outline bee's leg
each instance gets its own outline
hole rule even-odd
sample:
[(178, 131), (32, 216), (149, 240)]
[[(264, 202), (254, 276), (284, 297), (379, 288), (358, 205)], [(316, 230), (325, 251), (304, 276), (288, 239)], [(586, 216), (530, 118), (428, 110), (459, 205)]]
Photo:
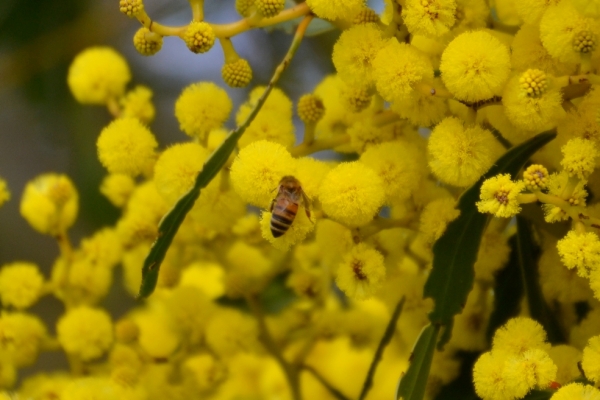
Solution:
[(312, 223), (315, 223), (311, 220), (310, 205), (310, 200), (306, 194), (302, 190), (302, 195), (305, 211), (308, 218)]
[(276, 199), (273, 199), (270, 205), (269, 212), (272, 212), (276, 201)]

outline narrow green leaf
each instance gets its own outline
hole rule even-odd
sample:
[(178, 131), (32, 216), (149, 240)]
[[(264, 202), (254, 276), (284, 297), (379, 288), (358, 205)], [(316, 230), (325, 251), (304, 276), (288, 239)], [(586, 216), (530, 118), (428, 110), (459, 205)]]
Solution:
[(527, 301), (530, 314), (530, 316), (541, 324), (547, 332), (548, 339), (552, 344), (565, 343), (566, 337), (555, 315), (549, 307), (545, 300), (539, 283), (538, 264), (538, 260), (540, 253), (540, 249), (534, 241), (532, 235), (532, 231), (529, 222), (517, 215), (517, 240), (518, 258)]
[(425, 390), (430, 368), (436, 345), (438, 335), (440, 328), (440, 324), (428, 324), (422, 331), (411, 354), (410, 363), (407, 371), (401, 378), (398, 388), (396, 398), (406, 400), (422, 400), (425, 394)]
[(381, 359), (385, 349), (391, 340), (396, 329), (396, 325), (405, 301), (404, 295), (395, 308), (381, 340), (375, 353), (368, 372), (359, 397), (359, 400), (365, 399), (372, 385), (376, 369)]
[(479, 213), (475, 204), (479, 198), (480, 188), (484, 180), (501, 173), (508, 173), (514, 176), (535, 152), (555, 137), (556, 133), (548, 132), (540, 134), (529, 140), (507, 151), (485, 175), (462, 195), (457, 205), (461, 215), (447, 226), (446, 231), (433, 247), (434, 258), (432, 271), (425, 285), (424, 296), (434, 299), (434, 309), (429, 316), (431, 322), (435, 324), (449, 325), (453, 316), (461, 312), (472, 286), (474, 278), (473, 266), (476, 260), (480, 242), (489, 217), (488, 215)]
[(489, 342), (492, 338), (494, 333), (498, 328), (506, 323), (509, 319), (518, 315), (521, 301), (524, 291), (518, 252), (517, 238), (514, 234), (509, 240), (509, 245), (511, 249), (508, 263), (506, 267), (500, 270), (496, 277), (494, 289), (494, 304), (486, 332), (486, 336)]

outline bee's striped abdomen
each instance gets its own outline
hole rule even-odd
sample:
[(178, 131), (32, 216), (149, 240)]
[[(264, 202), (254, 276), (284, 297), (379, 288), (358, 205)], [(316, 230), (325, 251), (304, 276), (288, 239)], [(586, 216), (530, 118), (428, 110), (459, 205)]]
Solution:
[(298, 205), (287, 201), (279, 202), (279, 201), (275, 204), (271, 218), (270, 224), (270, 228), (272, 233), (275, 238), (282, 236), (289, 228), (293, 222), (297, 213)]

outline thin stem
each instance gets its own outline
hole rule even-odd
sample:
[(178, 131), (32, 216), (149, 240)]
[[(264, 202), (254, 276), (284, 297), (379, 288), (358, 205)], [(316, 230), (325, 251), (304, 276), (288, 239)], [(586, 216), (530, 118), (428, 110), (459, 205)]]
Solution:
[(567, 201), (555, 196), (543, 193), (544, 192), (536, 191), (534, 193), (538, 199), (540, 201), (547, 204), (551, 204), (562, 209), (573, 221), (579, 221), (585, 225), (598, 229), (600, 229), (600, 219), (595, 217), (590, 216), (584, 212), (585, 208), (578, 206), (573, 206)]
[(109, 112), (113, 118), (119, 118), (121, 115), (122, 110), (116, 97), (110, 97), (107, 102), (107, 108)]
[(410, 223), (410, 219), (401, 219), (381, 218), (377, 217), (367, 225), (359, 228), (356, 228), (358, 233), (363, 240), (384, 230), (398, 228), (402, 228), (406, 227)]
[(224, 55), (225, 64), (229, 64), (234, 62), (238, 60), (240, 58), (235, 49), (233, 45), (231, 40), (228, 38), (219, 38), (219, 42), (222, 48)]
[(295, 157), (305, 156), (319, 151), (331, 149), (350, 142), (350, 137), (346, 134), (341, 135), (337, 135), (333, 137), (324, 139), (318, 139), (313, 141), (311, 145), (307, 145), (303, 143), (291, 149), (290, 152)]
[(344, 394), (334, 387), (322, 377), (320, 373), (310, 366), (303, 366), (303, 369), (309, 372), (338, 400), (351, 400), (348, 398)]
[(585, 84), (600, 84), (600, 76), (595, 74), (578, 74), (580, 75), (575, 75), (556, 77), (554, 80), (554, 84), (560, 88), (564, 88), (570, 85)]
[(304, 133), (303, 143), (301, 143), (307, 146), (311, 146), (313, 144), (314, 140), (316, 126), (316, 122), (305, 122), (304, 125), (305, 126)]
[(204, 12), (203, 8), (204, 4), (204, 0), (189, 0), (192, 11), (193, 18), (192, 19), (193, 21), (202, 22), (204, 19)]
[(213, 31), (217, 37), (232, 37), (247, 30), (274, 25), (294, 19), (299, 17), (308, 15), (311, 12), (306, 3), (302, 3), (294, 7), (283, 11), (276, 16), (271, 18), (265, 18), (258, 20), (254, 18), (250, 17), (228, 24), (212, 25)]
[(188, 29), (188, 25), (176, 27), (165, 26), (153, 21), (148, 15), (144, 9), (137, 17), (138, 21), (145, 27), (152, 32), (154, 32), (163, 36), (181, 36)]
[(400, 116), (396, 113), (391, 110), (385, 110), (378, 113), (373, 116), (371, 121), (373, 126), (378, 127), (382, 127), (391, 123), (396, 122), (400, 120)]

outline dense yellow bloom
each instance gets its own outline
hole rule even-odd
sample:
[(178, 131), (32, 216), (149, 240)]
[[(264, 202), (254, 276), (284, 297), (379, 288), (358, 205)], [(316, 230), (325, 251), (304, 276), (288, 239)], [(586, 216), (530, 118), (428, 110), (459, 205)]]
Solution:
[(356, 300), (363, 300), (368, 298), (375, 294), (380, 288), (385, 278), (385, 269), (383, 257), (379, 252), (364, 243), (360, 243), (352, 248), (348, 254), (343, 259), (337, 268), (336, 283), (341, 290), (349, 297)]
[(233, 309), (222, 308), (218, 310), (208, 324), (206, 331), (206, 341), (210, 348), (222, 357), (230, 357), (241, 352), (255, 352), (260, 349), (260, 345), (258, 341), (258, 327), (256, 321), (248, 315)]
[(365, 4), (365, 0), (307, 0), (307, 4), (310, 8), (318, 17), (329, 20), (350, 20), (361, 11)]
[(319, 195), (323, 210), (331, 218), (349, 226), (358, 226), (365, 225), (375, 217), (385, 200), (384, 184), (380, 177), (370, 168), (359, 162), (347, 162), (340, 164), (330, 171), (322, 182)]
[(407, 0), (406, 5), (402, 9), (402, 17), (409, 31), (414, 35), (422, 35), (435, 37), (439, 37), (448, 32), (455, 22), (455, 18), (456, 4), (455, 0)]
[(283, 10), (285, 6), (285, 0), (255, 0), (254, 4), (259, 12), (266, 18), (270, 18), (275, 16)]
[[(433, 96), (429, 93), (418, 90), (413, 90), (406, 99), (398, 99), (389, 107), (395, 112), (415, 125), (429, 127), (439, 122), (448, 115), (448, 108), (446, 99), (439, 96)], [(434, 78), (432, 82), (431, 88), (437, 91), (444, 88), (440, 78)]]
[(192, 345), (197, 345), (202, 342), (207, 324), (214, 311), (214, 306), (208, 297), (201, 289), (191, 286), (181, 286), (174, 289), (166, 301), (166, 305), (173, 320), (176, 326)]
[(596, 18), (600, 17), (600, 1), (596, 0), (572, 0), (573, 6), (584, 16)]
[(294, 177), (296, 168), (295, 161), (284, 147), (279, 144), (262, 140), (252, 143), (240, 151), (231, 168), (231, 181), (235, 190), (243, 200), (253, 205), (263, 208), (267, 208), (276, 195), (276, 190), (282, 177), (290, 175)]
[(153, 94), (151, 90), (145, 86), (139, 85), (127, 93), (120, 101), (122, 109), (122, 117), (138, 118), (143, 124), (149, 124), (153, 121), (155, 114), (155, 109), (151, 99)]
[(429, 165), (434, 174), (445, 183), (461, 187), (469, 186), (478, 180), (480, 176), (488, 170), (499, 155), (500, 150), (494, 137), (490, 132), (478, 126), (464, 126), (463, 122), (455, 117), (447, 117), (433, 129), (428, 142)]
[(136, 16), (140, 14), (144, 9), (143, 0), (119, 0), (119, 7), (120, 11), (131, 18)]
[(34, 229), (43, 234), (56, 235), (63, 233), (74, 223), (78, 212), (78, 193), (70, 180), (67, 176), (49, 173), (38, 176), (26, 185), (20, 204), (20, 210), (21, 214), (29, 223)]
[(464, 33), (458, 36), (447, 46), (442, 55), (440, 67), (444, 83), (450, 92), (454, 94), (457, 99), (469, 102), (474, 102), (488, 99), (499, 94), (509, 76), (511, 66), (509, 52), (505, 45), (487, 31), (473, 31)]
[(372, 96), (373, 96), (372, 92), (361, 85), (362, 86), (346, 86), (342, 89), (341, 94), (341, 99), (350, 109), (353, 113), (357, 113), (362, 111), (366, 109), (371, 104)]
[(310, 232), (314, 230), (315, 225), (314, 216), (311, 222), (305, 212), (305, 206), (300, 206), (298, 209), (297, 214), (293, 222), (287, 231), (281, 236), (277, 238), (273, 237), (270, 226), (272, 216), (272, 212), (263, 211), (261, 218), (261, 229), (263, 237), (271, 243), (276, 248), (280, 250), (288, 250), (293, 245), (302, 242)]
[(427, 56), (421, 53), (412, 46), (405, 43), (400, 43), (395, 39), (390, 39), (387, 43), (377, 54), (373, 60), (372, 67), (376, 86), (379, 93), (385, 100), (392, 102), (399, 100), (407, 99), (414, 89), (415, 85), (424, 80), (433, 80), (433, 68)]
[(113, 327), (111, 319), (107, 312), (101, 309), (82, 306), (70, 310), (60, 318), (56, 326), (58, 339), (61, 345), (67, 353), (72, 354), (86, 361), (92, 360), (100, 357), (108, 350), (113, 341)]
[(581, 179), (586, 179), (594, 170), (596, 166), (596, 160), (598, 157), (598, 150), (596, 145), (594, 142), (580, 138), (575, 138), (569, 140), (561, 149), (563, 156), (561, 164), (564, 170), (568, 171), (570, 176), (574, 175)]
[(523, 180), (526, 185), (527, 189), (532, 190), (539, 190), (546, 189), (549, 176), (548, 170), (543, 166), (539, 164), (533, 164), (526, 169), (523, 173)]
[(576, 268), (579, 276), (584, 277), (588, 277), (591, 271), (600, 267), (600, 240), (594, 232), (581, 233), (571, 230), (567, 235), (558, 241), (557, 246), (563, 264), (570, 269)]
[(135, 187), (135, 181), (130, 175), (122, 174), (110, 174), (105, 176), (101, 184), (100, 191), (115, 207), (123, 207), (127, 202)]
[[(18, 368), (33, 364), (37, 359), (39, 352), (47, 337), (46, 328), (40, 319), (36, 316), (19, 312), (10, 313), (3, 311), (0, 317), (0, 344), (0, 351), (2, 354), (2, 365), (6, 361)], [(4, 376), (5, 371), (0, 371), (0, 379), (5, 380)], [(4, 370), (4, 365), (0, 369)]]
[(383, 182), (383, 186), (386, 198), (385, 203), (389, 204), (409, 198), (416, 189), (425, 173), (423, 169), (423, 159), (418, 148), (410, 142), (403, 140), (398, 140), (392, 142), (384, 143), (370, 147), (360, 156), (360, 161), (377, 173)]
[(179, 286), (191, 286), (201, 289), (203, 293), (211, 299), (215, 299), (224, 294), (224, 285), (223, 283), (224, 271), (221, 265), (214, 263), (197, 262), (186, 267), (182, 273), (179, 283)]
[(174, 145), (163, 152), (157, 161), (155, 168), (154, 182), (158, 191), (168, 204), (173, 204), (192, 187), (197, 175), (203, 168), (204, 162), (209, 155), (208, 151), (197, 143), (191, 142)]
[(320, 97), (316, 95), (312, 94), (306, 94), (301, 96), (297, 104), (297, 112), (300, 119), (305, 123), (316, 123), (324, 116), (325, 110), (323, 103)]
[[(584, 181), (579, 181), (574, 188), (571, 189), (570, 193), (565, 193), (565, 189), (570, 183), (570, 179), (568, 171), (562, 171), (559, 173), (554, 173), (549, 176), (548, 185), (548, 193), (561, 198), (567, 201), (572, 205), (579, 206), (585, 206), (587, 194), (587, 192), (584, 188)], [(550, 223), (569, 219), (569, 217), (563, 209), (558, 206), (549, 203), (547, 204), (543, 204), (542, 207), (545, 213), (545, 220)]]
[(116, 400), (123, 399), (118, 394), (116, 386), (113, 382), (106, 378), (99, 377), (93, 376), (95, 377), (86, 377), (72, 380), (63, 390), (61, 397), (61, 399), (68, 400)]
[(550, 6), (558, 4), (561, 0), (523, 0), (515, 2), (515, 9), (520, 18), (527, 24), (537, 24), (540, 20), (545, 12)]
[(518, 199), (518, 195), (524, 190), (525, 184), (521, 181), (516, 182), (512, 181), (509, 174), (501, 174), (485, 180), (481, 188), (480, 201), (476, 203), (479, 212), (493, 214), (498, 217), (509, 218), (519, 213), (521, 209)]
[(582, 352), (571, 345), (556, 345), (547, 351), (558, 369), (555, 381), (560, 384), (564, 385), (574, 380), (581, 375), (577, 364), (582, 360)]
[(232, 103), (225, 90), (210, 82), (200, 82), (188, 86), (182, 91), (175, 104), (175, 115), (180, 125), (180, 129), (190, 136), (199, 138), (202, 141), (206, 140), (208, 133), (212, 130), (220, 127), (228, 118), (232, 108)]
[(251, 81), (253, 76), (252, 69), (250, 65), (247, 60), (240, 58), (235, 61), (231, 62), (226, 62), (221, 69), (221, 73), (223, 80), (228, 86), (236, 88), (246, 87)]
[(551, 400), (600, 400), (600, 390), (590, 385), (586, 385), (579, 383), (570, 383), (560, 388), (556, 393), (552, 395)]
[(515, 394), (515, 398), (522, 398), (533, 388), (546, 389), (556, 379), (557, 367), (553, 362), (546, 351), (538, 349), (531, 349), (521, 355), (509, 357), (506, 361), (504, 371), (507, 381), (508, 390)]
[(208, 23), (204, 22), (192, 21), (185, 32), (183, 38), (188, 48), (195, 53), (204, 53), (210, 50), (214, 44), (215, 40), (215, 35), (212, 28)]
[(585, 377), (589, 380), (593, 382), (600, 382), (600, 336), (595, 336), (590, 338), (588, 343), (586, 347), (584, 348), (581, 366), (585, 373)]
[(126, 85), (131, 78), (129, 68), (126, 61), (121, 55), (111, 48), (107, 47), (91, 47), (78, 54), (70, 66), (67, 81), (70, 89), (75, 99), (81, 103), (88, 104), (104, 104), (109, 100), (117, 97), (124, 93)]
[(504, 365), (508, 355), (501, 351), (493, 351), (483, 353), (476, 362), (473, 369), (473, 378), (476, 394), (485, 400), (511, 400), (516, 397), (509, 389), (510, 383), (504, 373)]
[(139, 335), (138, 342), (142, 349), (151, 357), (158, 359), (164, 359), (169, 357), (178, 347), (181, 339), (179, 334), (175, 331), (172, 318), (169, 314), (168, 310), (163, 303), (156, 302), (150, 307), (132, 315), (132, 318), (139, 327)]
[(599, 28), (596, 22), (579, 14), (570, 1), (562, 1), (557, 4), (549, 6), (543, 15), (540, 24), (540, 37), (544, 46), (552, 57), (556, 58), (562, 62), (571, 63), (576, 63), (580, 62), (580, 52), (575, 46), (575, 40), (581, 34), (591, 33), (596, 36), (599, 32)]
[(546, 350), (551, 347), (547, 342), (546, 333), (541, 325), (533, 319), (524, 317), (517, 317), (511, 319), (504, 325), (496, 331), (493, 338), (492, 347), (495, 350), (505, 352), (512, 355), (522, 355), (528, 351), (535, 349)]
[(155, 157), (155, 150), (158, 144), (153, 134), (136, 118), (125, 117), (117, 119), (103, 129), (97, 141), (98, 157), (103, 166), (111, 173), (121, 173), (131, 175), (133, 178), (143, 172), (148, 165), (154, 161)]
[(449, 222), (459, 217), (460, 211), (455, 208), (457, 202), (451, 197), (444, 197), (432, 201), (427, 204), (421, 213), (420, 220), (419, 231), (425, 235), (428, 242), (433, 243), (444, 233)]
[(224, 363), (209, 354), (199, 354), (188, 358), (183, 365), (184, 371), (184, 375), (193, 381), (195, 391), (203, 392), (212, 389), (227, 378), (227, 370)]
[(356, 25), (342, 32), (333, 49), (332, 58), (334, 64), (339, 75), (346, 83), (354, 85), (362, 85), (367, 86), (373, 84), (373, 71), (372, 64), (373, 60), (380, 50), (385, 44), (381, 28), (375, 24), (365, 24), (363, 25)]
[(12, 306), (18, 309), (22, 309), (27, 308), (36, 302), (42, 294), (42, 286), (44, 282), (44, 278), (40, 272), (38, 266), (32, 263), (24, 262), (14, 262), (14, 263), (3, 265), (0, 271), (0, 297), (4, 306)]

